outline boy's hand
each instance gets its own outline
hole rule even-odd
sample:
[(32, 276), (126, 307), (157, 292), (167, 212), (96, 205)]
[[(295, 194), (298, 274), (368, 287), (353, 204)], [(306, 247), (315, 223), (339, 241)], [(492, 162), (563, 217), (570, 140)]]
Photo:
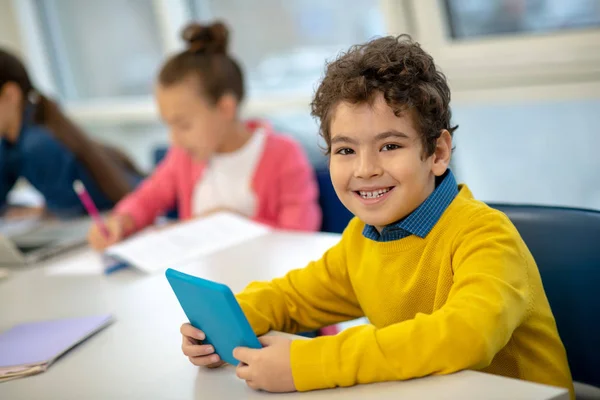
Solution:
[(180, 329), (182, 336), (182, 351), (189, 359), (192, 364), (199, 366), (205, 366), (209, 368), (215, 368), (224, 364), (224, 363), (217, 354), (214, 354), (214, 348), (210, 345), (202, 345), (201, 341), (205, 339), (205, 334), (201, 330), (194, 328), (190, 323), (184, 323)]
[(291, 392), (296, 391), (292, 374), (290, 355), (291, 345), (292, 341), (286, 338), (274, 336), (263, 336), (258, 339), (264, 347), (261, 349), (252, 349), (243, 347), (239, 347), (234, 350), (233, 356), (241, 362), (236, 369), (236, 374), (240, 379), (244, 379), (249, 387), (256, 390), (262, 390), (270, 392)]

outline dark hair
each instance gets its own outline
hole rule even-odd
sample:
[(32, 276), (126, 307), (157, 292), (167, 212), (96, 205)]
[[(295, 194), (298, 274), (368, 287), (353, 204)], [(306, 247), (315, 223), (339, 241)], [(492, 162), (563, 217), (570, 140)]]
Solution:
[(24, 107), (27, 102), (31, 102), (33, 100), (37, 100), (36, 93), (28, 73), (22, 62), (14, 55), (0, 48), (0, 89), (2, 89), (6, 83), (11, 82), (15, 83), (19, 87), (23, 94)]
[(378, 93), (382, 93), (387, 105), (392, 108), (396, 116), (409, 111), (413, 116), (417, 129), (421, 136), (425, 155), (430, 156), (435, 150), (436, 142), (445, 128), (451, 135), (458, 126), (451, 127), (450, 92), (445, 76), (436, 68), (432, 57), (407, 35), (395, 37), (390, 36), (375, 39), (366, 43), (354, 46), (326, 66), (326, 73), (316, 92), (311, 105), (311, 114), (320, 119), (320, 132), (327, 144), (327, 153), (331, 152), (331, 140), (330, 125), (332, 114), (339, 102), (348, 102), (352, 104), (372, 103)]
[(202, 94), (214, 105), (224, 94), (229, 93), (233, 94), (239, 102), (243, 101), (245, 94), (242, 71), (238, 63), (227, 54), (227, 49), (229, 37), (229, 32), (224, 23), (218, 21), (207, 26), (196, 23), (189, 24), (182, 32), (182, 38), (187, 43), (188, 48), (170, 58), (164, 65), (159, 74), (159, 82), (164, 85), (172, 85), (192, 76), (198, 78)]
[(56, 135), (62, 135), (63, 132), (78, 129), (62, 112), (56, 103), (40, 93), (35, 88), (23, 63), (17, 57), (6, 51), (0, 49), (0, 89), (7, 83), (12, 82), (16, 84), (21, 90), (23, 97), (23, 107), (29, 104), (34, 107), (33, 118), (34, 123), (44, 125)]
[(129, 192), (131, 188), (120, 167), (136, 173), (137, 169), (125, 154), (114, 148), (94, 142), (71, 120), (63, 113), (59, 105), (36, 90), (23, 63), (15, 56), (0, 48), (0, 91), (6, 83), (13, 82), (20, 88), (23, 98), (23, 112), (27, 106), (32, 108), (32, 122), (44, 126), (83, 163), (106, 196), (113, 202), (117, 202)]

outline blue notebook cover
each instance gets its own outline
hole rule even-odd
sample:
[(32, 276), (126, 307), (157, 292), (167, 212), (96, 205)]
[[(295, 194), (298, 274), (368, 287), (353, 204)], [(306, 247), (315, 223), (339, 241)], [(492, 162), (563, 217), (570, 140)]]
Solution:
[(202, 344), (212, 344), (220, 358), (230, 364), (235, 365), (239, 363), (233, 356), (233, 350), (240, 346), (258, 349), (262, 347), (243, 312), (229, 287), (225, 285), (179, 272), (169, 268), (166, 272), (166, 276), (172, 288), (192, 326), (202, 330), (207, 337)]

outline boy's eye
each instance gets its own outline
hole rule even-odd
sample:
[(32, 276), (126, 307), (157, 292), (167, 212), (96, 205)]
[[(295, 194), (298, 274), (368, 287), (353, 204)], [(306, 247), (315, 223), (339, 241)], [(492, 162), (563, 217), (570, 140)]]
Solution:
[(346, 155), (353, 154), (354, 152), (352, 149), (348, 148), (340, 148), (334, 153), (337, 154), (342, 155)]
[(385, 144), (381, 149), (381, 151), (388, 151), (395, 150), (400, 148), (402, 147), (396, 144)]

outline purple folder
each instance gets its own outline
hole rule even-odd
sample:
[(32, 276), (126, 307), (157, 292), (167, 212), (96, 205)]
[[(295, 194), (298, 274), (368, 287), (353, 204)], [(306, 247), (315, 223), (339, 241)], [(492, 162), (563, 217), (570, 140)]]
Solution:
[(43, 366), (44, 371), (54, 360), (75, 346), (109, 325), (113, 321), (111, 315), (101, 315), (88, 317), (54, 320), (26, 323), (16, 326), (0, 334), (0, 368), (6, 371), (18, 369), (20, 367)]

